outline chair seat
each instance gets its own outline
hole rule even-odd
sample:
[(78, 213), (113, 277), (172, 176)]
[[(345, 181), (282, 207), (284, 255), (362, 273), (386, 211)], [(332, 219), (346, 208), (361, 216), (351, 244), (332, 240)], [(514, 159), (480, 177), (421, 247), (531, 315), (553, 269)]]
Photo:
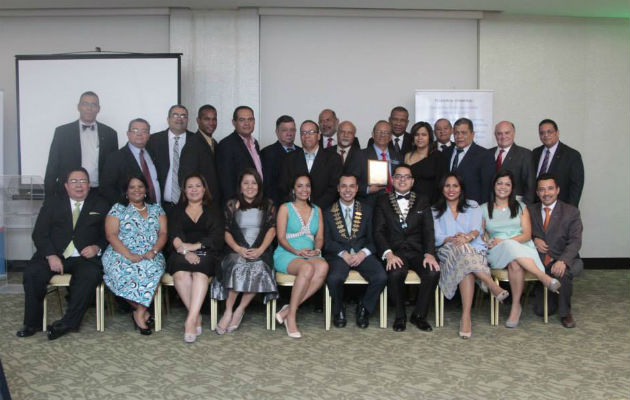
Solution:
[(345, 280), (345, 284), (368, 284), (368, 281), (363, 278), (357, 270), (351, 269), (349, 272), (347, 279)]
[(410, 269), (405, 280), (405, 284), (420, 284), (421, 282), (420, 278), (415, 271), (414, 271)]
[[(491, 301), (491, 325), (496, 326), (499, 324), (499, 309), (500, 305), (495, 296), (490, 293)], [(509, 282), (508, 275), (508, 268), (502, 269), (491, 269), (491, 275), (496, 283), (503, 282)], [(543, 320), (546, 325), (548, 322), (548, 291), (546, 287), (543, 287)], [(525, 271), (524, 278), (525, 282), (538, 281), (538, 277), (527, 271)]]
[(278, 272), (276, 272), (276, 279), (277, 285), (282, 286), (293, 286), (293, 285), (295, 281), (295, 276)]
[(50, 279), (49, 284), (51, 286), (69, 286), (72, 275), (70, 274), (56, 274)]
[[(164, 273), (161, 279), (161, 284), (167, 286), (174, 286), (174, 280), (172, 275), (168, 273)], [(213, 277), (211, 276), (208, 277), (208, 283), (212, 282)]]
[[(498, 279), (499, 281), (506, 282), (508, 281), (508, 272), (507, 268), (503, 268), (505, 269), (491, 269), (491, 276), (494, 278)], [(527, 271), (525, 271), (524, 279), (527, 281), (537, 281), (538, 279), (531, 273)]]
[[(96, 329), (100, 332), (104, 331), (104, 284), (102, 281), (96, 288)], [(72, 275), (68, 273), (64, 274), (57, 274), (53, 275), (48, 283), (48, 287), (69, 287)], [(42, 328), (45, 332), (47, 328), (47, 296), (45, 296), (43, 302), (43, 307)], [(63, 314), (63, 310), (61, 300), (61, 296), (58, 291), (60, 309)]]

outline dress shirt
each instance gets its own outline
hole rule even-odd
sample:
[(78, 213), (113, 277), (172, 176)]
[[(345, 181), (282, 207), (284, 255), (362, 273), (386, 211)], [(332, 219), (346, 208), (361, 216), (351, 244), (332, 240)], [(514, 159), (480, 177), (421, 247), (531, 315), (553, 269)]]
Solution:
[(545, 217), (546, 217), (545, 208), (549, 208), (550, 210), (549, 214), (551, 219), (551, 215), (556, 204), (557, 204), (557, 199), (555, 202), (548, 206), (545, 206), (545, 205), (541, 203), (541, 215), (543, 223), (544, 225)]
[[(334, 134), (328, 137), (323, 135), (322, 142), (323, 140), (323, 147), (326, 148), (331, 147), (337, 145), (337, 141)], [(330, 146), (328, 145), (329, 141), (329, 138), (333, 140), (330, 140)]]
[(402, 149), (404, 138), (404, 133), (399, 136), (392, 135), (392, 145), (394, 145), (395, 149), (397, 144), (400, 152), (402, 153)]
[(502, 148), (498, 146), (497, 145), (497, 149), (495, 151), (494, 157), (495, 161), (496, 161), (498, 157), (501, 150), (503, 150), (502, 163), (504, 162), (508, 153), (512, 146), (510, 146), (506, 148)]
[[(151, 178), (154, 188), (156, 199), (156, 203), (159, 204), (161, 203), (161, 195), (159, 183), (157, 179), (157, 173), (156, 168), (148, 152), (144, 148), (144, 158), (147, 164)], [(140, 149), (129, 143), (129, 148), (139, 166), (142, 172), (142, 165), (140, 159)], [(147, 192), (149, 192), (149, 188), (146, 188)]]
[(289, 153), (295, 150), (296, 148), (294, 144), (293, 144), (290, 146), (285, 146), (281, 144), (283, 148), (286, 153)]
[(487, 250), (487, 245), (482, 239), (483, 235), (482, 220), (482, 209), (474, 200), (467, 200), (468, 208), (463, 212), (458, 212), (456, 219), (448, 205), (443, 214), (437, 219), (437, 211), (433, 211), (434, 222), (435, 242), (436, 247), (442, 246), (446, 238), (461, 232), (467, 234), (476, 229), (479, 233), (469, 244), (478, 251), (482, 252)]
[[(461, 150), (464, 150), (459, 154), (458, 163), (458, 168), (461, 163), (472, 143)], [(449, 165), (449, 169), (450, 171), (454, 160), (458, 153), (457, 152), (458, 147), (457, 149), (456, 145), (453, 150)]]
[[(80, 201), (72, 200), (74, 199), (69, 199), (71, 210), (71, 216), (73, 212), (75, 207), (75, 203), (79, 203), (79, 209), (81, 213), (81, 211), (85, 202), (85, 199)], [(72, 257), (79, 257), (80, 253), (76, 247), (77, 246), (73, 246), (75, 247), (73, 253), (69, 256)]]
[(201, 135), (203, 137), (210, 147), (212, 153), (214, 154), (215, 152), (214, 144), (213, 143), (212, 136), (204, 133), (200, 130), (199, 131), (199, 132)]
[[(347, 209), (349, 208), (350, 212), (354, 215), (353, 211), (355, 202), (354, 203), (354, 199), (351, 205), (347, 205), (345, 204), (341, 201), (339, 201), (340, 208), (342, 212), (342, 216), (344, 217), (344, 226), (345, 224), (345, 214)], [(368, 248), (364, 247), (359, 251), (363, 251), (365, 253), (366, 257), (372, 254), (370, 250)], [(341, 257), (345, 251), (346, 250), (339, 252), (337, 256)], [(352, 248), (350, 252), (350, 253), (354, 255), (354, 251)]]
[(537, 167), (537, 172), (536, 176), (540, 175), (540, 171), (547, 151), (548, 149), (550, 153), (549, 155), (547, 169), (548, 171), (551, 164), (554, 156), (558, 146), (559, 142), (559, 140), (558, 142), (550, 148), (544, 147)]
[(307, 152), (306, 149), (303, 149), (308, 170), (310, 174), (310, 172), (319, 149), (318, 145), (313, 152)]
[[(166, 178), (163, 199), (168, 202), (177, 203), (180, 199), (171, 199), (172, 188), (173, 182), (172, 183), (173, 153), (173, 148), (175, 141), (175, 135), (169, 128), (168, 135), (169, 163), (169, 169)], [(182, 150), (185, 145), (186, 141), (186, 132), (184, 131), (179, 137), (178, 145), (180, 156), (181, 157)]]
[[(348, 154), (350, 150), (351, 146), (349, 146), (346, 148), (342, 148), (341, 145), (338, 145), (337, 148), (337, 152), (342, 158), (342, 162), (344, 165), (348, 155)], [(343, 149), (344, 153), (342, 155), (342, 151)]]
[(251, 136), (251, 133), (247, 138), (239, 134), (254, 163), (255, 167), (261, 178), (264, 181), (262, 166), (262, 162), (261, 161), (260, 156), (256, 150), (256, 146), (257, 142), (256, 139)]
[[(90, 185), (92, 187), (98, 187), (99, 183), (99, 150), (98, 127), (96, 122), (89, 124), (79, 120), (80, 143), (81, 147), (81, 166), (86, 169), (89, 175)], [(83, 125), (92, 126), (94, 129), (87, 128), (83, 130)]]
[(437, 142), (437, 149), (442, 152), (447, 149), (451, 146), (452, 142), (448, 141), (450, 142), (448, 142), (444, 144)]

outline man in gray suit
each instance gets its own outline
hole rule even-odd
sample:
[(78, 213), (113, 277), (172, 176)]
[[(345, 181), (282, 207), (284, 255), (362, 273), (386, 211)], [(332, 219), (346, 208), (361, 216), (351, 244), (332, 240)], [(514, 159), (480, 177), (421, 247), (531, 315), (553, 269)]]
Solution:
[[(547, 273), (558, 279), (562, 284), (558, 295), (550, 293), (549, 298), (549, 313), (551, 314), (558, 310), (562, 325), (567, 328), (572, 328), (576, 325), (571, 314), (572, 278), (581, 275), (583, 271), (583, 264), (578, 254), (581, 247), (583, 227), (579, 211), (576, 207), (558, 199), (560, 188), (555, 177), (548, 173), (540, 175), (537, 179), (537, 195), (541, 202), (528, 205), (531, 221), (532, 235), (534, 242)], [(538, 287), (536, 294), (536, 300), (534, 310), (536, 314), (542, 315), (543, 304), (542, 287)]]
[(534, 202), (535, 182), (535, 172), (531, 150), (519, 146), (514, 143), (515, 133), (515, 128), (513, 123), (509, 121), (501, 121), (495, 127), (495, 135), (497, 146), (490, 149), (494, 156), (496, 167), (496, 173), (500, 170), (507, 170), (511, 171), (514, 177), (513, 187), (515, 194), (521, 198), (525, 203), (530, 204)]

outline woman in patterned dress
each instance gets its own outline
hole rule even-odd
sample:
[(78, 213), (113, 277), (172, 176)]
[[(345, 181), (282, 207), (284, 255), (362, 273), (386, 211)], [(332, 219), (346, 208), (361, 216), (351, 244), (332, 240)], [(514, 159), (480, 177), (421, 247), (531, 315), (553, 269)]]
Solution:
[(102, 262), (104, 269), (104, 281), (112, 292), (128, 301), (134, 309), (132, 316), (133, 322), (143, 335), (151, 334), (148, 309), (164, 271), (165, 259), (161, 252), (167, 240), (167, 222), (165, 214), (160, 205), (148, 203), (146, 193), (147, 184), (143, 177), (129, 177), (125, 187), (125, 200), (114, 205), (107, 216), (105, 223), (106, 237), (110, 244), (102, 256)]
[(440, 182), (440, 196), (437, 202), (433, 207), (435, 238), (435, 244), (438, 248), (437, 254), (440, 261), (441, 271), (439, 285), (446, 298), (451, 299), (459, 286), (462, 304), (459, 336), (466, 339), (471, 337), (471, 308), (474, 291), (475, 277), (479, 279), (501, 302), (510, 295), (492, 280), (485, 255), (487, 248), (482, 239), (482, 214), (481, 209), (475, 201), (465, 199), (465, 194), (463, 182), (455, 173), (449, 173)]
[(277, 271), (296, 276), (292, 290), (289, 304), (284, 306), (276, 315), (276, 319), (280, 324), (284, 323), (288, 335), (293, 338), (300, 338), (301, 334), (297, 328), (296, 315), (299, 305), (315, 293), (323, 284), (328, 272), (328, 264), (321, 256), (324, 238), (324, 229), (321, 211), (317, 206), (310, 203), (311, 185), (310, 175), (300, 175), (295, 177), (291, 195), (294, 200), (284, 204), (279, 208), (277, 218), (277, 232), (278, 246), (274, 253), (274, 267)]

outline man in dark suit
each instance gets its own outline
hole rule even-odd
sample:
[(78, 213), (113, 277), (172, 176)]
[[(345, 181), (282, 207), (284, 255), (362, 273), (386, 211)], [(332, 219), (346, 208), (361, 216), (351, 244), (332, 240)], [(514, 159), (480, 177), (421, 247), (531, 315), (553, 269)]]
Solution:
[(325, 238), (324, 255), (330, 266), (326, 282), (330, 291), (333, 302), (333, 322), (336, 327), (344, 327), (346, 323), (346, 317), (343, 302), (344, 284), (351, 268), (355, 268), (368, 283), (367, 289), (361, 301), (357, 304), (356, 317), (356, 323), (361, 328), (366, 328), (369, 324), (369, 316), (374, 310), (379, 296), (387, 282), (387, 276), (380, 263), (374, 255), (376, 251), (372, 238), (372, 208), (355, 199), (358, 189), (358, 184), (355, 176), (344, 173), (339, 180), (338, 189), (340, 199), (324, 212)]
[(283, 115), (276, 120), (276, 135), (278, 140), (273, 144), (266, 147), (261, 151), (261, 155), (263, 170), (265, 177), (264, 191), (265, 196), (269, 198), (278, 206), (281, 200), (278, 187), (279, 183), (281, 167), (287, 154), (296, 150), (302, 149), (294, 144), (296, 132), (295, 120), (291, 116)]
[(451, 123), (448, 119), (441, 118), (436, 121), (434, 125), (434, 129), (436, 140), (436, 144), (438, 151), (443, 152), (453, 146), (454, 142), (451, 141), (452, 131), (453, 131)]
[(150, 136), (150, 127), (148, 122), (140, 117), (130, 122), (127, 134), (128, 138), (128, 143), (119, 150), (109, 155), (104, 167), (101, 180), (100, 191), (103, 197), (111, 204), (113, 204), (120, 201), (127, 181), (130, 176), (143, 176), (149, 185), (147, 189), (147, 195), (152, 202), (161, 203), (161, 192), (156, 167), (150, 155), (145, 148)]
[(71, 330), (77, 330), (102, 278), (102, 268), (100, 262), (100, 254), (107, 244), (104, 232), (104, 221), (109, 209), (108, 203), (98, 196), (97, 190), (90, 193), (89, 176), (85, 168), (79, 167), (70, 172), (65, 180), (66, 197), (54, 196), (47, 197), (39, 213), (32, 236), (37, 251), (25, 267), (23, 278), (25, 297), (24, 327), (16, 333), (20, 337), (31, 336), (40, 329), (43, 315), (43, 301), (46, 294), (48, 282), (54, 274), (72, 273), (69, 290), (71, 294), (66, 312), (62, 318), (46, 328), (48, 339), (54, 340)]
[(57, 127), (51, 145), (44, 179), (45, 193), (49, 195), (55, 195), (65, 196), (64, 184), (63, 180), (69, 170), (81, 167), (85, 168), (91, 176), (91, 187), (99, 187), (99, 178), (107, 156), (118, 149), (118, 141), (117, 134), (113, 129), (106, 125), (96, 121), (96, 117), (100, 110), (99, 97), (93, 92), (89, 91), (82, 94), (77, 107), (79, 112), (79, 120)]
[(179, 201), (180, 193), (180, 186), (187, 173), (198, 171), (197, 166), (193, 165), (197, 159), (197, 142), (194, 138), (194, 133), (187, 131), (188, 117), (188, 110), (182, 105), (172, 105), (169, 110), (167, 119), (168, 129), (152, 134), (147, 144), (147, 149), (151, 154), (152, 158), (156, 165), (159, 184), (162, 195), (162, 205), (167, 215)]
[(409, 321), (422, 331), (432, 331), (432, 327), (427, 321), (428, 308), (439, 279), (439, 266), (435, 258), (435, 245), (433, 219), (429, 202), (425, 196), (417, 196), (411, 189), (413, 182), (410, 167), (405, 164), (399, 164), (394, 171), (394, 192), (379, 197), (374, 212), (374, 239), (377, 249), (377, 256), (381, 258), (387, 269), (389, 290), (394, 300), (396, 311), (393, 329), (398, 332), (406, 330), (405, 293), (405, 281), (409, 268), (413, 269), (419, 275), (421, 282), (416, 304)]
[(494, 154), (496, 168), (496, 172), (503, 170), (508, 170), (512, 172), (514, 178), (513, 189), (516, 195), (520, 197), (525, 203), (530, 204), (534, 201), (535, 183), (535, 172), (533, 164), (531, 151), (519, 146), (514, 143), (515, 133), (515, 128), (513, 123), (509, 121), (501, 121), (495, 127), (495, 136), (497, 145), (489, 150)]
[[(320, 137), (319, 144), (320, 148), (327, 149), (336, 146), (339, 140), (338, 133), (338, 126), (339, 120), (334, 110), (329, 109), (325, 109), (320, 112), (318, 119), (318, 124), (320, 128)], [(358, 138), (354, 137), (352, 145), (359, 148), (360, 146)]]
[(302, 145), (302, 151), (295, 151), (287, 154), (283, 164), (279, 186), (281, 199), (288, 201), (294, 178), (300, 174), (308, 173), (311, 178), (311, 201), (324, 210), (330, 207), (337, 199), (337, 184), (342, 171), (341, 159), (334, 152), (326, 151), (319, 147), (319, 127), (314, 121), (306, 120), (300, 125), (300, 134)]
[[(553, 313), (558, 310), (562, 325), (567, 328), (572, 328), (576, 325), (571, 313), (572, 279), (576, 276), (580, 276), (583, 271), (583, 264), (578, 254), (581, 247), (583, 227), (579, 210), (575, 207), (558, 199), (561, 189), (553, 175), (545, 173), (540, 175), (537, 179), (537, 193), (540, 203), (528, 205), (534, 242), (545, 267), (546, 273), (558, 279), (561, 284), (559, 294), (549, 293), (548, 301), (549, 313)], [(539, 315), (543, 315), (543, 298), (542, 287), (537, 287), (536, 296), (535, 312)]]
[(543, 145), (533, 150), (533, 160), (537, 172), (537, 176), (546, 172), (553, 174), (561, 190), (559, 199), (578, 208), (584, 184), (584, 167), (580, 153), (576, 150), (559, 141), (559, 132), (557, 124), (552, 119), (543, 119), (539, 125), (539, 136)]
[(263, 172), (259, 146), (257, 141), (252, 136), (255, 126), (255, 119), (253, 109), (247, 106), (239, 106), (234, 110), (232, 123), (235, 130), (221, 141), (217, 149), (217, 162), (219, 174), (219, 178), (224, 202), (233, 197), (237, 192), (238, 178), (243, 169), (248, 168), (252, 168), (256, 169), (263, 179), (263, 183), (266, 184), (266, 179)]
[(495, 173), (495, 163), (491, 152), (473, 142), (474, 134), (472, 121), (466, 118), (459, 118), (454, 125), (454, 131), (455, 145), (446, 150), (444, 154), (445, 162), (447, 162), (447, 170), (458, 174), (463, 179), (466, 189), (466, 197), (480, 204), (486, 203), (489, 199), (492, 179)]
[(190, 158), (182, 159), (183, 171), (187, 174), (194, 172), (199, 172), (205, 179), (211, 194), (212, 199), (218, 204), (222, 204), (222, 194), (217, 172), (217, 161), (216, 156), (217, 142), (212, 136), (216, 129), (217, 125), (217, 111), (214, 106), (207, 104), (200, 107), (198, 111), (197, 121), (198, 129), (194, 136), (197, 143), (197, 160)]
[[(371, 206), (375, 205), (377, 197), (385, 193), (389, 193), (393, 190), (392, 181), (392, 172), (399, 164), (403, 163), (403, 156), (391, 143), (392, 132), (391, 123), (380, 119), (373, 127), (371, 142), (363, 151), (365, 165), (359, 178), (359, 184), (362, 191), (364, 193), (366, 202)], [(388, 181), (387, 185), (368, 185), (368, 160), (379, 160), (388, 162)]]
[[(409, 121), (409, 114), (406, 108), (398, 106), (392, 109), (390, 113), (389, 122), (392, 132), (391, 144), (392, 146), (400, 156), (400, 160), (404, 159), (404, 155), (412, 150), (413, 140), (410, 134), (406, 131)], [(367, 148), (370, 148), (374, 142), (374, 138), (370, 138)]]
[(327, 150), (336, 154), (342, 162), (342, 169), (344, 174), (354, 175), (359, 180), (359, 195), (365, 195), (365, 183), (362, 187), (359, 178), (366, 174), (366, 163), (361, 149), (356, 143), (356, 127), (351, 121), (343, 121), (338, 125), (337, 134), (337, 144)]

